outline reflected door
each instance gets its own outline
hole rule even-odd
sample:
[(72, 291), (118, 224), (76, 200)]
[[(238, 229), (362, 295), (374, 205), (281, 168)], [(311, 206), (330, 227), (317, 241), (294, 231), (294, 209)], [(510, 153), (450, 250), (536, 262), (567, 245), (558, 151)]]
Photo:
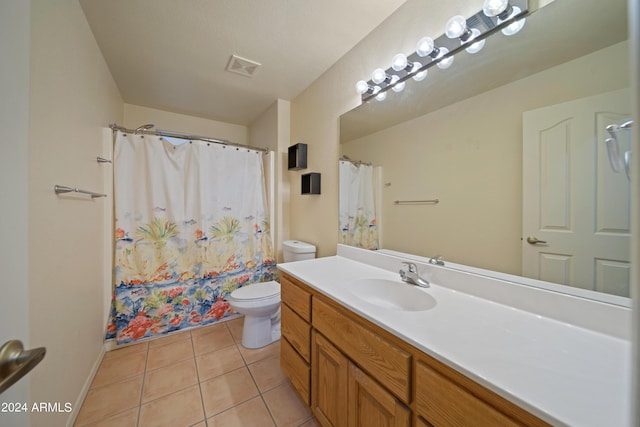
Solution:
[[(523, 276), (621, 296), (629, 297), (630, 184), (624, 173), (615, 173), (609, 163), (605, 141), (607, 135), (605, 129), (608, 124), (621, 122), (630, 117), (629, 90), (621, 90), (526, 112), (523, 117)], [(622, 143), (630, 144), (630, 135), (619, 135)]]

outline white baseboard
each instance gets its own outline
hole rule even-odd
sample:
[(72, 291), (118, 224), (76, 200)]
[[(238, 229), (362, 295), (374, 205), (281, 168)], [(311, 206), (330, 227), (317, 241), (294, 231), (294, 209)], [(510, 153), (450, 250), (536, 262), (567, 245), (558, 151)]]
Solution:
[(105, 354), (105, 345), (103, 345), (99, 354), (85, 382), (77, 399), (73, 406), (73, 409), (67, 421), (66, 427), (73, 427), (83, 403), (89, 391), (90, 387), (97, 372), (100, 366)]

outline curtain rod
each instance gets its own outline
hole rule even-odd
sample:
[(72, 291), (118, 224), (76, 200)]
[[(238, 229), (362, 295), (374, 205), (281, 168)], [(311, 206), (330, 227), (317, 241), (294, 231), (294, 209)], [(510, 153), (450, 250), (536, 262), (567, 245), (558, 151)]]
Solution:
[(241, 148), (268, 153), (269, 149), (265, 148), (235, 143), (224, 139), (214, 138), (169, 131), (163, 130), (148, 130), (154, 125), (145, 125), (135, 129), (127, 129), (114, 123), (109, 125), (109, 127), (113, 132), (120, 131), (125, 133), (140, 134), (171, 137), (188, 140), (196, 140)]
[(355, 160), (350, 159), (348, 156), (344, 155), (343, 154), (340, 158), (341, 161), (346, 161), (352, 163), (355, 167), (362, 165), (368, 166), (372, 166), (372, 163), (368, 163), (363, 161)]

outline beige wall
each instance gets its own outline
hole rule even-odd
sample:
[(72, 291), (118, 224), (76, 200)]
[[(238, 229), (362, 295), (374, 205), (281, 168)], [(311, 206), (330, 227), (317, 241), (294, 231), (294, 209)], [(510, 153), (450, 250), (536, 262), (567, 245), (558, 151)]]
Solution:
[(278, 262), (282, 262), (282, 241), (288, 239), (289, 233), (289, 176), (287, 172), (287, 150), (290, 138), (290, 102), (279, 98), (249, 126), (249, 145), (266, 148), (274, 152), (274, 177), (276, 184), (275, 191), (270, 196), (270, 203), (272, 207), (271, 229), (276, 258)]
[[(438, 29), (452, 16), (458, 14), (469, 16), (476, 12), (482, 3), (465, 0), (454, 0), (439, 3), (437, 8), (429, 7), (428, 2), (407, 2), (291, 102), (291, 144), (302, 142), (308, 144), (308, 170), (289, 172), (291, 182), (290, 237), (316, 244), (318, 256), (329, 256), (335, 254), (338, 234), (338, 188), (339, 116), (360, 104), (360, 98), (355, 91), (355, 83), (360, 79), (368, 80), (372, 70), (389, 62), (395, 53), (414, 51), (415, 41), (426, 35), (437, 37), (435, 33), (425, 33), (425, 29)], [(307, 172), (321, 172), (322, 195), (314, 196), (300, 194), (300, 175)]]
[[(103, 129), (106, 124), (123, 121), (123, 102), (90, 30), (77, 0), (32, 0), (31, 5), (31, 46), (29, 168), (29, 273), (30, 343), (34, 346), (44, 346), (48, 349), (45, 359), (29, 376), (32, 402), (69, 402), (75, 406), (102, 351), (106, 320), (102, 317), (104, 303), (103, 284), (104, 258), (105, 245), (103, 230), (105, 203), (110, 203), (109, 199), (91, 199), (86, 196), (56, 196), (52, 190), (55, 183), (99, 192), (104, 186), (103, 167), (96, 162), (96, 156), (103, 155)], [(32, 413), (32, 426), (64, 426), (70, 414)]]
[[(28, 195), (29, 79), (30, 3), (23, 0), (9, 0), (2, 3), (0, 15), (0, 62), (0, 126), (4, 138), (0, 145), (0, 194), (3, 200), (0, 227), (0, 269), (2, 276), (0, 285), (0, 346), (11, 339), (20, 339), (28, 349), (31, 343), (29, 335), (28, 274)], [(0, 402), (15, 403), (29, 400), (29, 379), (23, 379), (0, 395)], [(29, 425), (29, 414), (11, 413), (0, 413), (0, 421), (3, 425), (20, 427)]]
[[(628, 43), (624, 42), (471, 98), (394, 127), (343, 145), (343, 153), (354, 159), (370, 162), (383, 167), (383, 181), (392, 185), (383, 189), (382, 238), (385, 248), (426, 256), (443, 255), (444, 259), (463, 264), (519, 275), (521, 271), (522, 187), (522, 114), (526, 111), (600, 93), (628, 87)], [(409, 200), (439, 198), (442, 203), (432, 206), (394, 206), (392, 200)]]
[(124, 104), (124, 122), (118, 124), (130, 129), (134, 129), (141, 125), (150, 123), (155, 125), (155, 129), (186, 133), (214, 138), (225, 139), (237, 144), (247, 144), (248, 136), (248, 130), (246, 126), (231, 124), (219, 121), (207, 119), (140, 106), (129, 104)]

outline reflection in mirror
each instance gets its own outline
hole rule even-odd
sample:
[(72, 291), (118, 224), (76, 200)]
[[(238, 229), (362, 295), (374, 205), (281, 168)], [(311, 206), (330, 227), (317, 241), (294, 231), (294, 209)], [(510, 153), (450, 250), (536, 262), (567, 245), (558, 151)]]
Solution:
[[(629, 181), (610, 167), (606, 143), (606, 125), (624, 123), (630, 116), (626, 0), (565, 0), (554, 2), (532, 14), (518, 36), (492, 35), (478, 55), (458, 54), (454, 65), (446, 71), (434, 68), (423, 82), (408, 80), (403, 93), (390, 93), (384, 102), (370, 101), (340, 117), (341, 153), (354, 160), (372, 164), (380, 177), (373, 182), (379, 248), (428, 257), (441, 254), (446, 262), (473, 267), (561, 284), (563, 291), (623, 304), (629, 295)], [(395, 200), (426, 200), (439, 199), (439, 203), (397, 205)], [(529, 284), (536, 280), (520, 279)]]

